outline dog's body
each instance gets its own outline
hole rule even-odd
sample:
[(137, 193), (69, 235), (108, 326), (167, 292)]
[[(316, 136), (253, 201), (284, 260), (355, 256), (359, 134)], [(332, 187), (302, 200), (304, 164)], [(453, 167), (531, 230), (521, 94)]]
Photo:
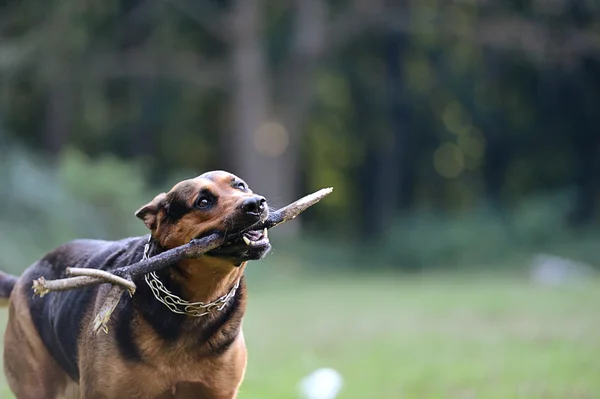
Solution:
[[(246, 368), (246, 352), (241, 325), (245, 309), (246, 293), (243, 275), (247, 260), (262, 258), (270, 249), (268, 239), (260, 233), (255, 233), (223, 246), (198, 259), (183, 261), (156, 274), (161, 282), (174, 294), (189, 302), (209, 302), (229, 293), (233, 294), (220, 310), (214, 310), (201, 317), (176, 313), (157, 299), (143, 277), (135, 282), (138, 288), (133, 298), (124, 294), (108, 325), (108, 333), (93, 333), (91, 326), (92, 320), (102, 305), (110, 287), (106, 284), (98, 287), (51, 293), (41, 298), (33, 298), (31, 284), (37, 278), (55, 279), (64, 277), (65, 267), (81, 267), (108, 270), (142, 260), (148, 236), (115, 241), (77, 240), (57, 248), (26, 270), (18, 280), (6, 275), (0, 276), (0, 293), (10, 291), (10, 313), (4, 341), (4, 357), (5, 371), (10, 387), (19, 399), (53, 399), (62, 397), (87, 399), (166, 398), (203, 398), (234, 399)], [(264, 198), (256, 196), (236, 177), (225, 172), (212, 172), (178, 184), (167, 194), (161, 194), (137, 213), (150, 229), (152, 238), (147, 255), (151, 256), (215, 231), (241, 231), (265, 219), (268, 211)]]

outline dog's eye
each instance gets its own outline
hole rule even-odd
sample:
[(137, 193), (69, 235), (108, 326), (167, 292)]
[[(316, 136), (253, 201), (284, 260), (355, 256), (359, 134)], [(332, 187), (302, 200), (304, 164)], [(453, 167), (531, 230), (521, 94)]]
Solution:
[(246, 184), (242, 182), (239, 182), (235, 184), (235, 188), (240, 189), (238, 190), (242, 190), (242, 191), (247, 189)]
[(210, 206), (213, 202), (212, 198), (203, 195), (198, 198), (196, 202), (196, 206), (200, 208), (206, 208)]

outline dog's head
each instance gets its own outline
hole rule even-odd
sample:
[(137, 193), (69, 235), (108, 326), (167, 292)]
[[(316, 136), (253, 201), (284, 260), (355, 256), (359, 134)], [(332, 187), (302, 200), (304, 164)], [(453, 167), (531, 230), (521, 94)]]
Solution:
[(226, 234), (246, 231), (237, 238), (210, 252), (206, 255), (230, 260), (235, 264), (248, 260), (260, 259), (268, 253), (271, 247), (267, 236), (261, 231), (252, 231), (251, 227), (267, 219), (269, 210), (265, 198), (253, 193), (245, 182), (233, 174), (222, 171), (215, 171), (205, 173), (193, 179), (185, 180), (177, 184), (167, 193), (160, 193), (149, 203), (136, 212), (136, 216), (142, 220), (151, 231), (153, 238), (166, 250), (189, 243), (192, 239), (199, 238), (217, 232)]

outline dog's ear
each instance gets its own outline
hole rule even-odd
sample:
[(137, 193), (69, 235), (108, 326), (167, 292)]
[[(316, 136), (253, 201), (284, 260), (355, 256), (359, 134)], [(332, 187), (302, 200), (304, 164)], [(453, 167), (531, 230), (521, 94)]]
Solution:
[(141, 208), (135, 213), (135, 216), (142, 220), (149, 229), (152, 230), (156, 229), (157, 225), (157, 216), (160, 209), (165, 206), (166, 202), (166, 193), (161, 193), (156, 196), (152, 201)]

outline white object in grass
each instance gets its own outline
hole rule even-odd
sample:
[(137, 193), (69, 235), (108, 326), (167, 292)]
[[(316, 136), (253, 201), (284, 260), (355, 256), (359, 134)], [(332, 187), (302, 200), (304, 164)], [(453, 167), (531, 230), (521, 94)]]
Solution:
[(340, 373), (333, 369), (329, 368), (321, 368), (316, 370), (301, 380), (299, 386), (301, 394), (303, 399), (332, 399), (336, 398), (342, 387), (343, 383), (343, 379)]

